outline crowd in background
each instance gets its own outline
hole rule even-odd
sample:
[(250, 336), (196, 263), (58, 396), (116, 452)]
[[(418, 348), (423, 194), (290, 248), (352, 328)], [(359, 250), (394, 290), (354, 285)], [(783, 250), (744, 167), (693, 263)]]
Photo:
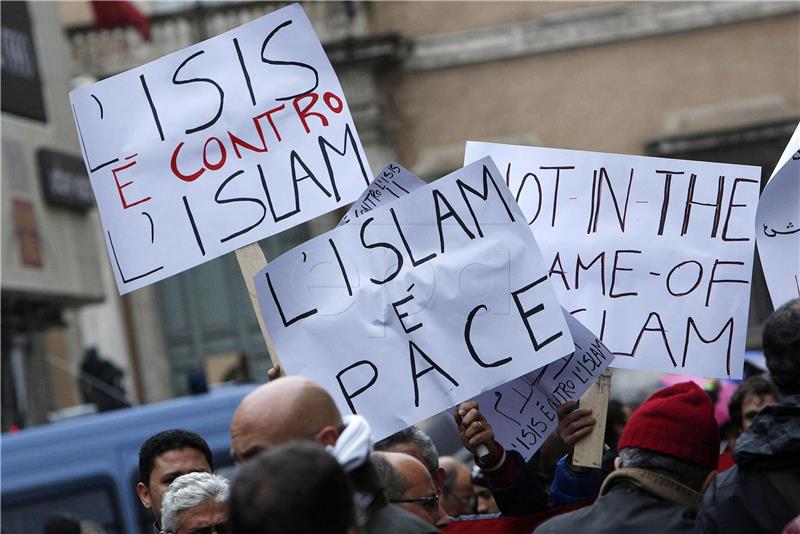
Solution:
[[(573, 445), (592, 432), (597, 420), (591, 410), (569, 402), (559, 407), (559, 426), (535, 456), (527, 461), (516, 451), (504, 449), (474, 400), (457, 406), (453, 415), (469, 458), (439, 457), (431, 438), (414, 426), (373, 444), (368, 423), (358, 415), (342, 416), (328, 393), (314, 382), (298, 376), (275, 377), (243, 398), (231, 421), (231, 452), (240, 468), (231, 482), (215, 474), (212, 453), (203, 438), (187, 430), (171, 429), (152, 436), (141, 446), (138, 494), (142, 504), (154, 513), (153, 534), (359, 533), (512, 532), (562, 533), (585, 532), (770, 532), (800, 534), (800, 298), (777, 309), (764, 327), (763, 346), (769, 375), (752, 375), (742, 382), (727, 403), (728, 417), (721, 427), (715, 413), (716, 389), (705, 390), (689, 380), (661, 388), (635, 409), (612, 400), (608, 406), (602, 469), (583, 468), (573, 464)], [(91, 532), (91, 526), (64, 515), (48, 519), (45, 533)]]

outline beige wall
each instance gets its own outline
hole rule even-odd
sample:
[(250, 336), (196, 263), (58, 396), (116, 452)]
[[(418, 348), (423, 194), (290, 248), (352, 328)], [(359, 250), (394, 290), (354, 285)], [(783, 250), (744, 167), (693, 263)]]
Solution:
[(543, 146), (626, 153), (641, 153), (645, 142), (664, 133), (665, 114), (679, 110), (776, 95), (794, 116), (800, 116), (800, 16), (794, 15), (652, 38), (435, 71), (410, 72), (388, 88), (398, 119), (399, 161), (413, 169), (422, 150), (475, 139), (510, 138), (533, 134)]
[(547, 14), (571, 11), (592, 7), (597, 7), (615, 3), (602, 1), (590, 2), (527, 1), (505, 2), (476, 2), (454, 1), (447, 2), (427, 1), (410, 2), (380, 1), (368, 3), (368, 8), (371, 33), (399, 32), (406, 36), (413, 37), (489, 27), (514, 22), (532, 20)]

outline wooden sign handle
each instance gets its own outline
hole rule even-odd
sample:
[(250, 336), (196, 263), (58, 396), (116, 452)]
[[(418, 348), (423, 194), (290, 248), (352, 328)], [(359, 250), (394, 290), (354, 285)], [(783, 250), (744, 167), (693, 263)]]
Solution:
[(277, 355), (268, 332), (261, 313), (256, 290), (253, 279), (256, 274), (267, 265), (268, 262), (259, 244), (256, 242), (236, 250), (235, 253), (241, 272), (246, 284), (251, 303), (254, 309), (262, 335), (264, 339), (268, 354), (272, 362), (273, 366), (279, 366), (280, 362)]
[(598, 379), (596, 383), (585, 392), (580, 401), (580, 408), (590, 407), (596, 422), (592, 432), (587, 436), (575, 444), (573, 454), (573, 465), (598, 469), (601, 467), (603, 454), (608, 402), (610, 393), (612, 372), (611, 368), (607, 368)]

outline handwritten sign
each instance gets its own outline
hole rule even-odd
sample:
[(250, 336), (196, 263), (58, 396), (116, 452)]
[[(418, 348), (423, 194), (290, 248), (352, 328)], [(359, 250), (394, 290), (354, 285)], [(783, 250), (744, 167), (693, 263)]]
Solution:
[(400, 165), (394, 162), (388, 162), (376, 176), (369, 186), (353, 204), (337, 226), (355, 222), (377, 207), (399, 198), (425, 185), (424, 181)]
[(301, 223), (353, 201), (370, 181), (371, 173), (338, 80), (301, 6), (293, 4), (218, 36), (129, 71), (72, 92), (70, 97), (85, 161), (97, 201), (119, 292), (124, 294)]
[(334, 397), (343, 413), (360, 413), (370, 420), (376, 440), (572, 352), (572, 341), (537, 246), (497, 169), (488, 157), (366, 214), (357, 222), (347, 223), (290, 251), (269, 264), (254, 278), (262, 313), (287, 373), (307, 375), (322, 384)]
[(800, 123), (789, 142), (762, 193), (759, 203), (756, 218), (756, 235), (761, 262), (771, 299), (775, 308), (792, 299), (800, 297)]
[(574, 352), (541, 368), (535, 370), (517, 379), (485, 392), (476, 398), (484, 415), (493, 428), (495, 437), (506, 449), (519, 451), (526, 460), (533, 456), (558, 425), (557, 408), (563, 403), (579, 399), (598, 378), (615, 358), (600, 340), (568, 312), (563, 311), (574, 342)]
[(760, 171), (757, 167), (473, 142), (467, 143), (466, 162), (491, 155), (500, 168), (542, 250), (554, 286), (562, 304), (603, 341), (617, 357), (613, 366), (712, 377), (742, 377), (753, 256), (755, 212), (758, 199)]

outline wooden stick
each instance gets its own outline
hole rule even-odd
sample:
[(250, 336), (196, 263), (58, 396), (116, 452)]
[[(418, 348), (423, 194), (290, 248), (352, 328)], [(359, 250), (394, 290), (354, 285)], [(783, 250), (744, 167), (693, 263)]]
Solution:
[(595, 384), (587, 390), (581, 398), (579, 408), (591, 407), (596, 423), (591, 433), (580, 441), (575, 444), (573, 455), (573, 465), (598, 469), (601, 467), (604, 448), (604, 441), (607, 413), (607, 409), (611, 386), (611, 378), (612, 372), (611, 368), (607, 368), (600, 376)]
[(256, 274), (267, 265), (267, 261), (259, 244), (256, 242), (236, 250), (235, 252), (238, 263), (246, 284), (251, 303), (254, 309), (262, 335), (264, 339), (268, 354), (272, 362), (273, 366), (278, 366), (280, 363), (265, 324), (261, 313), (256, 290), (253, 279)]

